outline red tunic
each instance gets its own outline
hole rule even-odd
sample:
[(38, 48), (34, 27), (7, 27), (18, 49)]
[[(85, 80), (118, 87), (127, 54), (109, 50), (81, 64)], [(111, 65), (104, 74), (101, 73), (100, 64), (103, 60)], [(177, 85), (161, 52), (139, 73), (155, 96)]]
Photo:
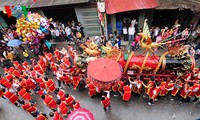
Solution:
[(125, 83), (123, 81), (119, 81), (118, 84), (119, 88), (118, 86), (118, 90), (119, 92), (123, 92), (123, 87)]
[(153, 81), (149, 81), (147, 85), (147, 86), (151, 86), (150, 87), (145, 89), (145, 92), (148, 96), (153, 90), (154, 86), (154, 82)]
[(42, 77), (38, 77), (40, 78), (35, 78), (35, 80), (38, 84), (39, 83), (40, 88), (46, 88), (45, 83), (45, 82)]
[(10, 87), (11, 89), (12, 84), (10, 82), (3, 78), (1, 78), (0, 83), (2, 85), (9, 89)]
[(9, 81), (12, 79), (13, 79), (13, 75), (11, 74), (9, 74), (4, 77)]
[(28, 86), (28, 89), (26, 90), (34, 90), (36, 88), (36, 84), (30, 79), (29, 78), (26, 82)]
[(65, 95), (65, 91), (63, 90), (59, 90), (58, 94), (56, 95), (60, 97), (59, 98), (63, 101), (66, 99)]
[(188, 93), (188, 97), (193, 97), (194, 96), (198, 93), (199, 89), (199, 84), (195, 83), (197, 84), (194, 84), (190, 89), (192, 90)]
[(36, 92), (38, 93), (37, 94), (41, 95), (40, 96), (44, 95), (44, 90), (40, 90)]
[(21, 82), (19, 83), (21, 87), (25, 88), (26, 90), (28, 87), (27, 83), (25, 79), (21, 80), (23, 81), (19, 81)]
[(80, 108), (80, 102), (76, 100), (76, 102), (73, 106), (74, 111), (75, 110), (79, 108)]
[(76, 55), (76, 51), (75, 50), (71, 50), (70, 53), (70, 54), (72, 58), (73, 59), (74, 59)]
[(88, 86), (89, 92), (88, 93), (91, 97), (95, 95), (96, 95), (96, 89), (93, 83), (91, 81)]
[(58, 108), (60, 112), (62, 115), (66, 115), (68, 111), (68, 109), (66, 105), (66, 102), (64, 101), (63, 100), (59, 106), (58, 104)]
[(155, 87), (151, 92), (150, 91), (149, 98), (153, 100), (157, 99), (158, 96), (161, 91), (161, 87), (159, 86)]
[(12, 67), (11, 66), (8, 70), (8, 72), (13, 73), (14, 70), (16, 70)]
[(46, 64), (43, 59), (40, 59), (38, 62), (38, 66), (39, 64), (42, 68), (43, 69), (45, 70), (46, 68)]
[(135, 80), (136, 83), (140, 85), (140, 88), (137, 88), (137, 85), (133, 86), (133, 89), (132, 87), (133, 91), (134, 92), (140, 94), (142, 90), (142, 81), (138, 80)]
[(69, 71), (71, 74), (75, 72), (75, 67), (73, 66)]
[(173, 96), (177, 96), (176, 95), (180, 89), (182, 88), (183, 84), (184, 83), (180, 83), (177, 85), (181, 88), (174, 88), (171, 92), (171, 95)]
[(23, 67), (26, 68), (28, 68), (28, 62), (26, 61), (23, 62)]
[(117, 92), (118, 88), (118, 85), (113, 85), (112, 88), (113, 91), (116, 92)]
[(46, 83), (46, 87), (48, 87), (49, 92), (54, 92), (56, 88), (55, 84), (52, 79), (49, 79)]
[(21, 107), (28, 112), (31, 113), (35, 112), (37, 109), (35, 106), (31, 106), (30, 103), (27, 103), (21, 106)]
[(161, 87), (160, 96), (165, 96), (167, 94), (168, 90), (166, 89), (168, 84), (167, 82), (163, 81), (160, 85)]
[(18, 99), (18, 96), (9, 91), (6, 91), (4, 94), (4, 96), (10, 100), (10, 102), (14, 104)]
[(71, 63), (70, 63), (68, 58), (66, 57), (64, 57), (63, 60), (64, 65), (67, 67), (69, 67)]
[(125, 101), (129, 101), (131, 97), (131, 90), (130, 86), (127, 85), (123, 87), (124, 93), (122, 99)]
[(101, 102), (104, 108), (108, 108), (106, 107), (110, 106), (110, 98), (106, 97), (104, 98), (106, 99), (101, 101)]
[(20, 96), (25, 100), (31, 100), (31, 95), (25, 90), (27, 89), (22, 88), (18, 93), (19, 97)]
[(45, 56), (48, 61), (54, 62), (54, 59), (52, 54), (51, 53), (47, 53)]
[(77, 88), (80, 81), (80, 77), (76, 76), (73, 76), (73, 83), (75, 91), (76, 89)]
[(54, 53), (56, 57), (56, 60), (59, 61), (61, 60), (61, 55), (59, 51), (57, 50), (55, 50)]
[(16, 70), (15, 69), (12, 73), (13, 75), (19, 78), (20, 78), (20, 72)]
[(57, 111), (56, 113), (55, 111), (53, 120), (63, 120), (63, 119)]
[(37, 116), (39, 117), (36, 118), (36, 120), (48, 120), (46, 117), (41, 114)]
[(37, 74), (36, 75), (36, 71), (30, 71), (30, 74), (31, 78), (36, 78)]
[(17, 62), (19, 61), (13, 61), (13, 64), (15, 67), (16, 68), (20, 71), (24, 70), (24, 68)]
[(65, 82), (66, 84), (70, 84), (72, 82), (70, 78), (68, 77), (70, 76), (65, 75), (67, 76), (63, 76), (59, 79)]
[(43, 68), (39, 65), (35, 65), (34, 68), (34, 70), (38, 72), (43, 75), (44, 73), (44, 72)]
[(189, 90), (189, 87), (187, 86), (183, 86), (183, 87), (180, 91), (180, 96), (186, 99), (188, 94), (187, 90)]
[(69, 97), (65, 99), (65, 101), (67, 104), (68, 105), (72, 108), (73, 106), (72, 102), (76, 99), (74, 97), (70, 95)]
[(57, 105), (56, 101), (51, 97), (53, 96), (48, 95), (46, 97), (45, 95), (44, 104), (45, 104), (51, 109), (56, 109)]
[(52, 63), (51, 61), (50, 66), (53, 72), (57, 72), (57, 67), (53, 61)]

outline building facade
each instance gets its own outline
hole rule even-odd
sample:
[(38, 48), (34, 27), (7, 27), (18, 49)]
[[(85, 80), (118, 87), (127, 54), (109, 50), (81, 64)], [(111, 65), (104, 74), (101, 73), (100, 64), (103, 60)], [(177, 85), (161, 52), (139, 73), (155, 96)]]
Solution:
[[(47, 0), (38, 0), (35, 2), (32, 1), (34, 0), (8, 0), (4, 1), (0, 1), (0, 11), (2, 11), (4, 10), (4, 6), (8, 5), (9, 6), (13, 6), (18, 4), (21, 5), (30, 6), (30, 11), (39, 13), (40, 15), (45, 16), (48, 18), (53, 18), (54, 21), (57, 21), (67, 24), (73, 20), (77, 21), (75, 22), (80, 22), (82, 23), (84, 27), (84, 31), (86, 35), (91, 36), (97, 36), (101, 35), (101, 27), (99, 22), (97, 9), (96, 2), (95, 0)], [(1, 12), (0, 15), (0, 21), (4, 21), (2, 26), (5, 27), (9, 25), (14, 24), (16, 23), (16, 19), (13, 17), (8, 18), (7, 15), (3, 14), (3, 12)]]

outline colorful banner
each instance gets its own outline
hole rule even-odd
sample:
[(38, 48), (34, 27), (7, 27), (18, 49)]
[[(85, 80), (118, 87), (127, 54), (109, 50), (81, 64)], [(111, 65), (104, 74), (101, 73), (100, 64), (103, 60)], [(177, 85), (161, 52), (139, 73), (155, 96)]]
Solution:
[[(22, 9), (25, 19), (26, 18), (30, 8), (30, 6), (26, 7), (28, 6), (18, 6), (22, 8), (18, 9), (20, 8), (16, 9), (15, 6), (5, 6), (4, 5), (5, 11), (10, 19), (10, 15), (11, 17), (14, 13), (11, 12), (14, 11), (19, 10), (22, 11), (19, 9)], [(19, 12), (20, 11), (18, 11), (18, 12)]]

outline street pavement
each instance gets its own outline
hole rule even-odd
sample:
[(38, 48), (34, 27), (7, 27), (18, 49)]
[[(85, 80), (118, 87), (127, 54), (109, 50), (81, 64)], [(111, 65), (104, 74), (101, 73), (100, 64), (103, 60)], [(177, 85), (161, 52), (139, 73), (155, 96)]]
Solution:
[[(122, 97), (114, 97), (112, 93), (111, 96), (111, 111), (105, 113), (100, 102), (100, 97), (96, 96), (94, 99), (90, 98), (87, 92), (87, 89), (83, 91), (75, 91), (67, 87), (63, 86), (64, 90), (68, 93), (72, 95), (77, 99), (80, 101), (82, 107), (89, 109), (93, 114), (96, 120), (195, 120), (200, 117), (200, 104), (190, 103), (184, 103), (176, 100), (174, 101), (170, 101), (168, 97), (162, 98), (155, 102), (156, 103), (152, 106), (147, 105), (148, 101), (148, 100), (144, 98), (134, 95), (133, 94), (131, 100), (129, 102), (125, 102), (120, 98)], [(34, 118), (30, 115), (20, 108), (16, 107), (5, 100), (1, 98), (0, 99), (0, 120), (34, 120)], [(49, 114), (52, 111), (42, 103), (42, 99), (37, 95), (34, 95), (33, 99), (37, 101), (38, 109), (42, 112)], [(60, 43), (59, 47), (67, 46), (66, 45), (66, 43)], [(142, 52), (143, 51), (136, 51), (135, 55), (136, 54), (138, 54)], [(160, 55), (164, 51), (160, 51), (156, 54)], [(199, 66), (199, 60), (196, 65)], [(50, 77), (52, 74), (50, 71), (49, 73)], [(2, 69), (0, 69), (0, 73), (2, 73)], [(57, 83), (54, 76), (54, 79), (57, 85)]]

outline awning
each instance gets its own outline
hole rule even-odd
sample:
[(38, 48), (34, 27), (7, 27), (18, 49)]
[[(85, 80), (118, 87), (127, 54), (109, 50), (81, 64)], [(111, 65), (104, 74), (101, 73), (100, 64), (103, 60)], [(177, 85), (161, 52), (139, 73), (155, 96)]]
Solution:
[(158, 6), (158, 4), (156, 0), (105, 0), (106, 12), (108, 14), (112, 14), (122, 12), (134, 10), (149, 9), (154, 8)]
[(0, 0), (0, 11), (3, 11), (4, 10), (4, 6), (7, 6), (5, 5), (10, 6), (21, 5), (30, 6), (32, 8), (46, 7), (51, 6), (62, 5), (75, 4), (86, 3), (90, 1), (88, 0), (36, 0), (36, 2), (35, 2), (32, 0)]

